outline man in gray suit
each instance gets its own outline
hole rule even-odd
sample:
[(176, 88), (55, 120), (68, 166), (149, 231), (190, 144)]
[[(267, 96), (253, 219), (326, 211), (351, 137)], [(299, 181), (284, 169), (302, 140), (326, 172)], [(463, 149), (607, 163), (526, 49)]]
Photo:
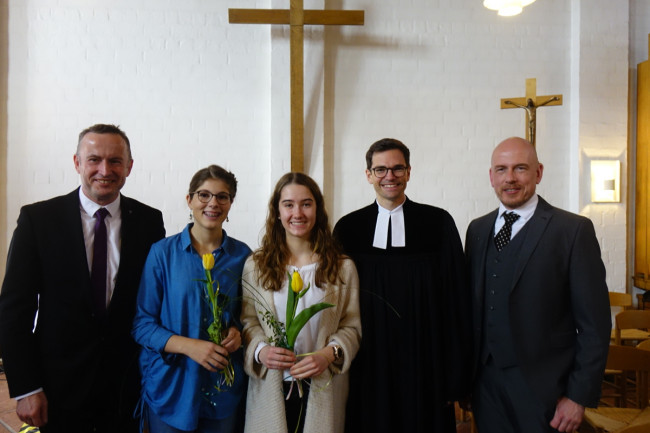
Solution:
[(539, 163), (535, 149), (528, 141), (514, 136), (503, 141), (494, 149), (490, 171), (490, 181), (501, 203), (498, 209), (473, 221), (467, 230), (466, 254), (470, 268), (475, 339), (475, 381), (472, 405), (480, 433), (573, 432), (581, 423), (585, 407), (597, 406), (607, 356), (611, 324), (604, 265), (592, 223), (589, 219), (553, 207), (535, 193), (536, 186), (542, 179), (543, 165)]

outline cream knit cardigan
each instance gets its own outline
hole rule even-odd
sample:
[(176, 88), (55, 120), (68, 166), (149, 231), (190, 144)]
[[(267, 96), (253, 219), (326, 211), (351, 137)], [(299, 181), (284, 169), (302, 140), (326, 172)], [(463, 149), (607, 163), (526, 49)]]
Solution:
[[(359, 285), (356, 267), (350, 259), (344, 259), (339, 274), (343, 283), (337, 285), (325, 284), (322, 288), (326, 294), (322, 302), (335, 303), (335, 307), (323, 310), (321, 314), (320, 327), (317, 338), (317, 347), (323, 348), (334, 338), (342, 348), (344, 353), (344, 364), (339, 368), (332, 364), (320, 376), (313, 378), (306, 410), (303, 414), (305, 420), (304, 433), (343, 432), (348, 391), (348, 373), (351, 362), (358, 350), (361, 337), (361, 326), (359, 308)], [(283, 371), (269, 369), (255, 361), (255, 350), (260, 342), (267, 342), (272, 332), (267, 323), (261, 319), (261, 315), (269, 308), (277, 317), (273, 300), (273, 292), (260, 288), (253, 258), (249, 257), (243, 270), (242, 336), (245, 347), (244, 369), (250, 377), (247, 398), (245, 433), (286, 433), (288, 430), (285, 418), (285, 402), (283, 392)]]

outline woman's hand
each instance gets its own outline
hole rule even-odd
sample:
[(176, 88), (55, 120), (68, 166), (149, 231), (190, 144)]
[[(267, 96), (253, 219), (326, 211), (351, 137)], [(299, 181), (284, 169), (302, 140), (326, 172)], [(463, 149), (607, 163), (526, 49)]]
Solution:
[(228, 330), (227, 336), (222, 340), (221, 345), (230, 353), (234, 352), (241, 347), (241, 333), (236, 327), (232, 326)]
[(174, 335), (167, 342), (164, 350), (169, 353), (184, 354), (196, 362), (209, 371), (215, 372), (226, 367), (229, 362), (227, 358), (229, 353), (227, 349), (212, 342), (203, 340)]
[(283, 348), (271, 346), (266, 346), (260, 350), (259, 357), (261, 363), (269, 369), (285, 370), (290, 368), (296, 363), (296, 357), (293, 352)]
[(331, 362), (333, 362), (334, 358), (333, 352), (331, 346), (329, 346), (304, 357), (290, 369), (290, 374), (297, 379), (303, 379), (318, 376), (326, 370)]
[(228, 352), (225, 348), (209, 341), (197, 339), (192, 339), (192, 341), (188, 346), (187, 356), (195, 361), (209, 371), (215, 372), (226, 367), (229, 361), (227, 360)]

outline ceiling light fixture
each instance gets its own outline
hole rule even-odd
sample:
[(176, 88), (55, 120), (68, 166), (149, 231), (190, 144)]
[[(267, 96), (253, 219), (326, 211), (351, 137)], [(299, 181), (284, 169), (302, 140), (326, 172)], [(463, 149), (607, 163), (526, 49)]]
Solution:
[(512, 16), (517, 15), (522, 12), (523, 8), (524, 7), (534, 2), (536, 0), (484, 0), (483, 5), (489, 9), (498, 11), (498, 15), (503, 16)]

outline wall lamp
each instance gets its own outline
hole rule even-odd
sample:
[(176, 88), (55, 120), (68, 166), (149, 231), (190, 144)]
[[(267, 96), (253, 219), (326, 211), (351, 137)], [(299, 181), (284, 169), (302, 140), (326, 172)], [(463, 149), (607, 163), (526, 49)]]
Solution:
[(524, 7), (534, 2), (536, 0), (484, 0), (483, 5), (487, 8), (493, 10), (497, 10), (499, 16), (512, 16), (517, 15), (521, 13)]
[(591, 160), (591, 201), (594, 203), (620, 202), (620, 161), (616, 160)]

